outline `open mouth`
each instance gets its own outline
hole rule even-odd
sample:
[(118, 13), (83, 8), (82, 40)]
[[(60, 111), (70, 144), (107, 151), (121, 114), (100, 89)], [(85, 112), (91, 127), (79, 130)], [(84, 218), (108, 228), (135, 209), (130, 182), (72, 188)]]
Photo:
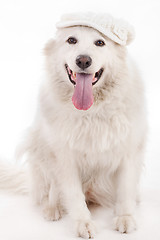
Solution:
[[(65, 65), (65, 69), (66, 68), (69, 79), (73, 85), (76, 85), (77, 79), (77, 73), (73, 72), (66, 63)], [(94, 74), (93, 73), (92, 82), (92, 86), (96, 84), (99, 80), (102, 75), (102, 74), (104, 70), (102, 67), (99, 71)], [(89, 75), (86, 73), (81, 73), (81, 74), (85, 75)]]
[(87, 110), (92, 106), (94, 101), (93, 90), (93, 85), (94, 85), (98, 82), (101, 77), (103, 72), (103, 68), (102, 68), (97, 72), (93, 74), (89, 74), (82, 72), (76, 73), (71, 70), (67, 64), (65, 64), (65, 66), (69, 79), (74, 86), (74, 90), (72, 98), (72, 101), (75, 107), (79, 110)]

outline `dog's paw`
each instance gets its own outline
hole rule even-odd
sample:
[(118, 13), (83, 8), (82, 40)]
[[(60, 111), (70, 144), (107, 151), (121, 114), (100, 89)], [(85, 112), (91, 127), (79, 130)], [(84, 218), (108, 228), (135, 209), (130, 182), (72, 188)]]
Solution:
[(94, 221), (88, 220), (90, 221), (86, 221), (80, 220), (82, 221), (78, 221), (77, 224), (77, 232), (78, 236), (86, 239), (90, 239), (95, 237), (96, 232), (96, 228), (93, 222)]
[(114, 218), (114, 229), (122, 233), (129, 233), (136, 229), (136, 223), (133, 217), (129, 215), (126, 215), (122, 216), (118, 216)]
[(61, 213), (59, 208), (57, 207), (52, 208), (54, 207), (47, 207), (43, 209), (43, 215), (46, 220), (51, 221), (56, 221), (60, 219), (61, 217)]

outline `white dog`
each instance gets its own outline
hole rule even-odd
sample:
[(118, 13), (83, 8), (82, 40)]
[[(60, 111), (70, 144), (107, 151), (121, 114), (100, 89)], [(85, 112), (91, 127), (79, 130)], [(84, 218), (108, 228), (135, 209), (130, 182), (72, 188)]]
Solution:
[(44, 217), (51, 220), (58, 220), (65, 210), (75, 222), (77, 234), (84, 238), (93, 238), (95, 234), (95, 227), (88, 208), (86, 202), (98, 203), (103, 206), (113, 206), (115, 215), (114, 222), (116, 230), (127, 233), (135, 229), (135, 223), (133, 216), (137, 196), (138, 184), (143, 163), (143, 158), (146, 135), (146, 124), (143, 85), (135, 64), (128, 55), (126, 45), (133, 39), (133, 30), (126, 22), (117, 20), (108, 15), (90, 14), (79, 14), (65, 15), (57, 25), (58, 29), (55, 39), (51, 40), (45, 47), (46, 65), (46, 78), (40, 92), (38, 109), (35, 121), (30, 130), (26, 143), (32, 179), (32, 191), (35, 201), (42, 206)]

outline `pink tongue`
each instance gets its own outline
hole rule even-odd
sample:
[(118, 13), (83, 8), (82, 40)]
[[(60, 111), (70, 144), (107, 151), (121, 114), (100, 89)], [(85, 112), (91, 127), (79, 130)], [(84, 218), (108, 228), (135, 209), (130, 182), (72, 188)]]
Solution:
[(72, 101), (75, 107), (80, 110), (87, 110), (92, 106), (93, 102), (92, 84), (93, 75), (92, 74), (88, 74), (78, 73), (76, 75), (76, 84), (74, 92), (72, 99)]

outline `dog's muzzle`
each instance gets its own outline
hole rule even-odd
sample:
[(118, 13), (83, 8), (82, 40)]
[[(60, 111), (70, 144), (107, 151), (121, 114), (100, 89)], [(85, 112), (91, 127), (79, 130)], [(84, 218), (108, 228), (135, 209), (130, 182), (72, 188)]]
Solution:
[[(72, 100), (73, 103), (76, 108), (80, 110), (88, 110), (92, 105), (94, 101), (93, 94), (93, 85), (95, 85), (99, 80), (102, 75), (103, 71), (104, 71), (102, 67), (98, 72), (97, 72), (93, 74), (89, 74), (85, 72), (79, 72), (75, 73), (71, 70), (67, 64), (65, 64), (65, 67), (67, 71), (68, 76), (72, 84), (75, 86), (73, 95)], [(81, 70), (87, 68), (92, 62), (91, 58), (87, 56), (87, 57), (83, 55), (83, 57), (78, 56), (80, 57), (76, 60), (77, 65), (81, 66)]]

